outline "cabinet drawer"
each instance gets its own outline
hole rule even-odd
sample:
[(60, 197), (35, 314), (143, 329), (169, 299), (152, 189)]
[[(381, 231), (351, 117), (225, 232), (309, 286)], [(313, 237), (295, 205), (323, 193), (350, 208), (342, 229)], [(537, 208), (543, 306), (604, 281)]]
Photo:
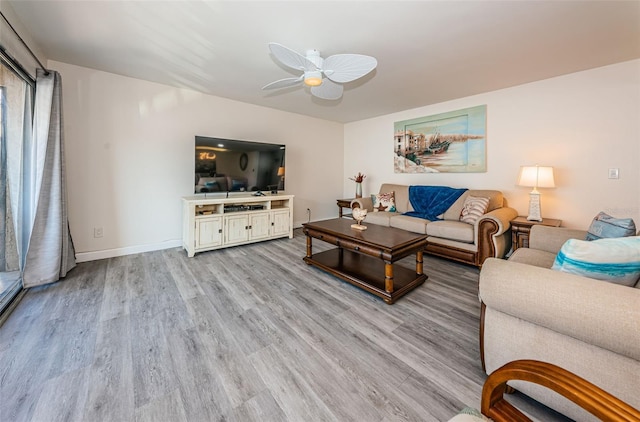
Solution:
[(376, 257), (381, 257), (382, 252), (380, 248), (373, 247), (356, 242), (351, 240), (345, 239), (338, 239), (336, 245), (343, 249), (352, 251)]
[(311, 237), (316, 238), (323, 241), (334, 245), (338, 245), (338, 243), (339, 239), (335, 236), (324, 233), (318, 232), (314, 230), (305, 230), (305, 234), (306, 234)]
[(361, 244), (355, 241), (316, 231), (312, 229), (305, 229), (304, 233), (309, 236), (344, 249), (380, 258), (382, 254), (381, 249), (376, 247)]

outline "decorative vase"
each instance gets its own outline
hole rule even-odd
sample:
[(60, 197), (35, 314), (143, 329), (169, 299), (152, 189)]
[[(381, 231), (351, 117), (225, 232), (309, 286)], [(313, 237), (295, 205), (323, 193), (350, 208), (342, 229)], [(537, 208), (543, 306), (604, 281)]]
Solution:
[(362, 183), (356, 182), (356, 190), (355, 197), (358, 198), (362, 198)]

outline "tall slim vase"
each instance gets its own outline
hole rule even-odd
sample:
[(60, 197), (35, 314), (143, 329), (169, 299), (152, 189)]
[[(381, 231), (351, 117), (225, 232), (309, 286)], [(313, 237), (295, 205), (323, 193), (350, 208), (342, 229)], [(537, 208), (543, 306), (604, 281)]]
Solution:
[(362, 183), (360, 183), (356, 182), (356, 192), (355, 197), (358, 198), (362, 198)]

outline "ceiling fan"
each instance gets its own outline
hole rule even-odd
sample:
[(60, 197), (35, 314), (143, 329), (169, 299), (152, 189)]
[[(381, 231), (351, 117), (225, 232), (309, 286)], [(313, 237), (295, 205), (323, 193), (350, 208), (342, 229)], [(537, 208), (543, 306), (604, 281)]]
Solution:
[(278, 43), (269, 43), (269, 47), (274, 57), (284, 65), (293, 69), (304, 72), (301, 76), (296, 78), (286, 78), (265, 85), (262, 89), (275, 89), (294, 86), (302, 83), (310, 87), (312, 95), (327, 100), (336, 100), (342, 97), (343, 88), (341, 84), (353, 81), (364, 76), (377, 67), (377, 60), (370, 56), (355, 54), (339, 54), (330, 56), (324, 59), (320, 56), (320, 52), (316, 50), (308, 50), (304, 56)]

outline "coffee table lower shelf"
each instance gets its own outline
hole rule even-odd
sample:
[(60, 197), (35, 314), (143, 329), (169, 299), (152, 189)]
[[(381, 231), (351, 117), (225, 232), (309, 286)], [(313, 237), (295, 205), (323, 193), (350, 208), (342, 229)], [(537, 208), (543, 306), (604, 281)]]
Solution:
[(303, 257), (304, 261), (358, 287), (363, 289), (383, 299), (386, 303), (391, 304), (397, 299), (425, 282), (428, 277), (424, 274), (418, 274), (414, 271), (394, 264), (393, 271), (393, 291), (388, 293), (385, 289), (385, 264), (383, 260), (341, 248), (337, 248), (314, 254), (310, 257)]

